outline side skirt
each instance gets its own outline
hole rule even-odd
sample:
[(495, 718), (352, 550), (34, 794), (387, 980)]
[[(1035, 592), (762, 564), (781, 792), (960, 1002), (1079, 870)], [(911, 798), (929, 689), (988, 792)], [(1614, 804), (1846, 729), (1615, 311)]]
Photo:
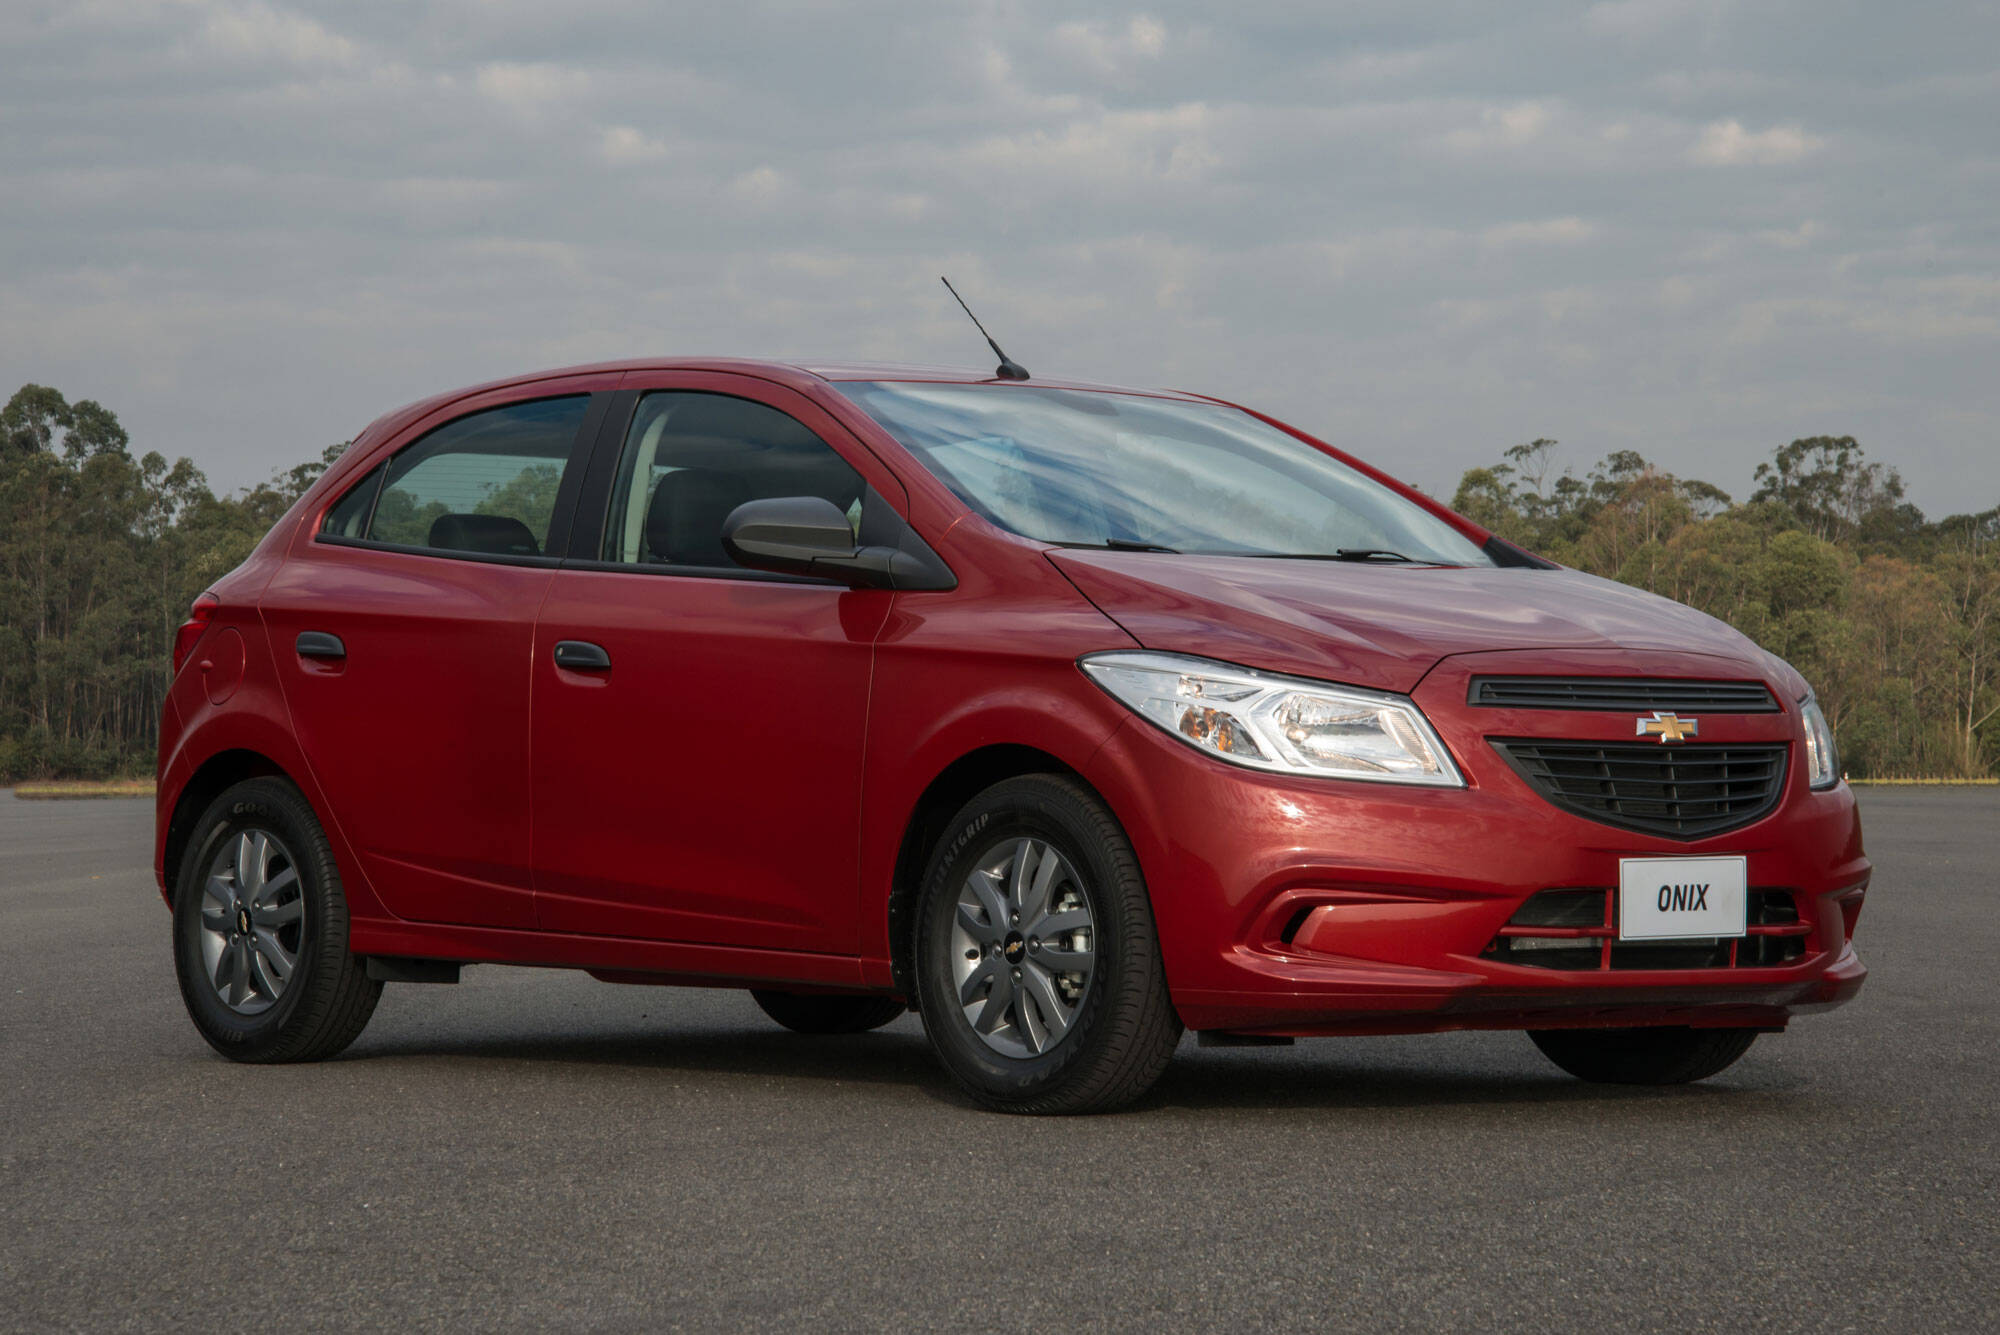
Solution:
[(573, 934), (561, 934), (359, 918), (350, 924), (350, 950), (356, 955), (393, 958), (399, 961), (450, 961), (460, 963), (498, 963), (576, 968), (609, 973), (667, 975), (711, 981), (719, 985), (775, 983), (811, 984), (845, 990), (874, 991), (858, 957)]

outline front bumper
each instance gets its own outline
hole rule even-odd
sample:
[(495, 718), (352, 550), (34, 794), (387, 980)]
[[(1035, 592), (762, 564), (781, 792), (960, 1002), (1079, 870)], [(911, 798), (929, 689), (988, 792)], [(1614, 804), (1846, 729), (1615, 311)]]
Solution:
[[(1135, 846), (1150, 889), (1170, 990), (1184, 1023), (1197, 1030), (1296, 1035), (1428, 1032), (1449, 1029), (1665, 1025), (1780, 1027), (1793, 1015), (1830, 1008), (1856, 995), (1867, 973), (1849, 941), (1870, 876), (1852, 794), (1843, 786), (1813, 793), (1794, 764), (1776, 810), (1745, 828), (1687, 843), (1618, 829), (1562, 811), (1531, 790), (1483, 741), (1496, 723), (1424, 698), (1418, 697), (1468, 777), (1467, 788), (1446, 790), (1268, 775), (1205, 757), (1137, 719), (1128, 719), (1097, 754), (1085, 775), (1112, 804)], [(1615, 888), (1620, 857), (1745, 854), (1751, 889), (1789, 892), (1799, 918), (1802, 954), (1768, 967), (1557, 970), (1481, 958), (1519, 906), (1541, 890)], [(1505, 723), (1505, 727), (1575, 725), (1574, 715)]]

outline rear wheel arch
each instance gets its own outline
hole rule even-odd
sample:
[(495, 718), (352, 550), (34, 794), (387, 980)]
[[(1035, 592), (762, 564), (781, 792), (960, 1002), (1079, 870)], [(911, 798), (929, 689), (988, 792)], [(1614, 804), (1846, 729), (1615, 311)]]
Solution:
[(1076, 769), (1053, 754), (1036, 747), (1018, 744), (996, 744), (968, 752), (944, 768), (927, 786), (910, 813), (898, 851), (887, 908), (891, 960), (896, 989), (915, 1006), (916, 992), (912, 939), (915, 906), (932, 847), (957, 812), (982, 791), (1008, 779), (1033, 774), (1056, 774), (1085, 787), (1109, 808), (1110, 804)]
[(231, 785), (209, 801), (193, 828), (184, 857), (192, 879), (174, 907), (173, 936), (176, 978), (194, 1026), (217, 1052), (233, 1061), (274, 1062), (318, 1060), (341, 1051), (363, 1030), (379, 999), (383, 983), (368, 976), (364, 961), (349, 949), (349, 918), (331, 846), (311, 806), (295, 783), (281, 776), (257, 776)]
[(189, 838), (212, 802), (226, 790), (244, 780), (263, 777), (282, 779), (298, 788), (297, 782), (276, 762), (259, 752), (238, 748), (218, 752), (203, 762), (185, 784), (177, 798), (164, 845), (163, 874), (167, 901), (170, 905), (175, 901), (180, 868)]

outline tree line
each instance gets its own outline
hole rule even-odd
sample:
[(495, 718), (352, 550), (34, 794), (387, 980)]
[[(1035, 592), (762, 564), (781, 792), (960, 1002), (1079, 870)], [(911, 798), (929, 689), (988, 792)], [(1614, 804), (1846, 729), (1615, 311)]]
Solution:
[(111, 411), (91, 400), (69, 402), (55, 388), (24, 385), (0, 410), (0, 784), (35, 778), (94, 778), (151, 772), (159, 714), (168, 682), (172, 636), (197, 594), (244, 559), (267, 530), (323, 471), (344, 444), (238, 494), (218, 497), (189, 459), (169, 461), (155, 451), (134, 457), (128, 434)]
[(1791, 441), (1755, 467), (1753, 495), (1741, 504), (1710, 482), (1676, 477), (1630, 451), (1613, 452), (1583, 475), (1557, 467), (1556, 441), (1539, 439), (1504, 450), (1502, 461), (1464, 473), (1452, 502), (1456, 509), (1511, 541), (1556, 561), (1685, 602), (1733, 625), (1798, 668), (1813, 685), (1837, 737), (1843, 768), (1854, 777), (1987, 777), (2000, 756), (2000, 506), (1930, 521), (1909, 501), (1896, 471), (1869, 458), (1854, 438), (1818, 436)]
[[(1674, 477), (1630, 450), (1612, 453), (1580, 476), (1559, 464), (1556, 441), (1540, 439), (1507, 449), (1499, 462), (1464, 473), (1453, 506), (1508, 539), (1554, 560), (1686, 602), (1734, 625), (1799, 668), (1815, 686), (1836, 732), (1845, 768), (1856, 777), (1990, 776), (2000, 754), (2000, 507), (1931, 521), (1905, 499), (1901, 479), (1849, 437), (1810, 437), (1781, 446), (1755, 470), (1756, 491), (1742, 504), (1709, 482)], [(192, 462), (133, 452), (127, 432), (103, 405), (27, 384), (0, 409), (0, 783), (43, 777), (99, 777), (150, 770), (173, 634), (195, 596), (237, 563), (344, 447), (344, 443), (240, 493), (218, 497)]]

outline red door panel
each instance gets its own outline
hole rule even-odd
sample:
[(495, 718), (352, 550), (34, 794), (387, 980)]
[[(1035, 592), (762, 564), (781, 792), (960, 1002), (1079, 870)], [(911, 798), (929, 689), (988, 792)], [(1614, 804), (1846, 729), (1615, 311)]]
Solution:
[[(328, 803), (387, 908), (403, 918), (443, 923), (531, 928), (535, 924), (528, 846), (528, 688), (534, 618), (554, 572), (550, 569), (339, 546), (302, 539), (260, 600), (296, 736)], [(297, 637), (310, 631), (339, 637), (346, 657), (332, 661), (300, 655)]]
[[(859, 790), (874, 639), (892, 594), (797, 583), (568, 569), (556, 574), (536, 634), (533, 662), (534, 835), (539, 921), (546, 930), (848, 954), (856, 943)], [(609, 656), (610, 668), (574, 670), (556, 665), (555, 646), (566, 640), (597, 645)]]
[[(875, 641), (895, 595), (728, 571), (632, 565), (625, 541), (603, 542), (608, 515), (638, 513), (645, 502), (608, 484), (578, 508), (574, 554), (614, 558), (588, 569), (571, 562), (555, 575), (538, 627), (533, 657), (534, 857), (539, 920), (546, 929), (668, 941), (849, 954), (857, 950), (860, 789)], [(759, 377), (714, 372), (650, 371), (626, 375), (621, 390), (721, 396), (777, 411), (839, 458), (884, 504), (906, 505), (897, 479), (817, 402)], [(726, 413), (693, 430), (702, 469), (732, 469)], [(609, 423), (592, 470), (601, 482), (619, 471), (626, 425)], [(567, 640), (594, 646), (609, 656), (608, 669), (559, 667), (555, 647)], [(640, 398), (630, 424), (634, 441), (648, 438), (646, 399)]]

